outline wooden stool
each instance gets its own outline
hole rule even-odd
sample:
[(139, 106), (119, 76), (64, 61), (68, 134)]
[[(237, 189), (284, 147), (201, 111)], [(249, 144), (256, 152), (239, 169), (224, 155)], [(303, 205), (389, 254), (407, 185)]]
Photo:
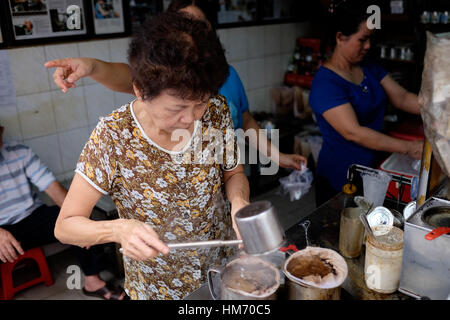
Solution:
[[(11, 300), (17, 292), (35, 285), (40, 283), (44, 283), (47, 287), (53, 285), (53, 279), (48, 267), (48, 265), (45, 256), (41, 247), (38, 247), (25, 251), (24, 255), (19, 255), (17, 260), (11, 263), (9, 262), (0, 264), (1, 284), (0, 299), (7, 300)], [(26, 260), (26, 259), (30, 259), (35, 261), (38, 265), (40, 272), (40, 277), (36, 278), (18, 286), (14, 287), (13, 279), (12, 274), (15, 267), (19, 262)]]

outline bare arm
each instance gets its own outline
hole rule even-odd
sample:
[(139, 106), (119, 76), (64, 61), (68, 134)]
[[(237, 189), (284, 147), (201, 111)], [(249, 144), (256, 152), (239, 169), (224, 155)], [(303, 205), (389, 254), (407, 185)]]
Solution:
[(365, 127), (359, 125), (356, 115), (351, 105), (349, 103), (330, 109), (323, 113), (323, 115), (327, 122), (340, 134), (346, 139), (370, 149), (381, 151), (402, 153), (407, 154), (417, 159), (421, 158), (423, 143), (422, 141), (408, 141), (395, 138), (389, 136), (378, 132), (369, 128)]
[(84, 77), (89, 77), (110, 89), (114, 91), (128, 93), (134, 95), (131, 79), (131, 74), (129, 65), (124, 63), (119, 63), (107, 62), (92, 58), (67, 58), (45, 62), (45, 68), (57, 68), (53, 75), (54, 82), (63, 92), (67, 92), (69, 88), (75, 88), (75, 83), (80, 79)]
[(420, 108), (418, 96), (416, 94), (409, 92), (400, 85), (388, 75), (381, 81), (381, 83), (389, 99), (394, 106), (399, 109), (412, 114), (420, 114)]
[(134, 92), (132, 84), (131, 73), (129, 65), (124, 63), (104, 62), (106, 61), (98, 60), (96, 59), (93, 72), (90, 76), (92, 79), (103, 85), (113, 91), (126, 93), (134, 95)]
[(45, 189), (45, 193), (50, 197), (57, 206), (61, 208), (63, 204), (65, 198), (67, 194), (67, 190), (57, 181), (55, 179), (55, 181), (51, 183), (47, 189)]
[(242, 165), (238, 165), (234, 170), (228, 171), (223, 171), (224, 180), (226, 193), (227, 197), (231, 204), (232, 208), (231, 215), (232, 215), (233, 227), (239, 239), (241, 238), (238, 230), (235, 224), (234, 217), (237, 211), (246, 206), (250, 203), (249, 196), (250, 198), (250, 191), (248, 179), (245, 175)]
[(158, 236), (150, 226), (137, 220), (123, 219), (118, 219), (110, 221), (94, 221), (89, 219), (90, 213), (102, 194), (76, 173), (69, 190), (60, 213), (57, 220), (55, 228), (55, 237), (59, 240), (64, 243), (85, 247), (111, 242), (116, 242), (121, 244), (124, 250), (124, 254), (136, 260), (144, 260), (156, 256), (159, 252), (168, 253), (169, 249), (166, 245), (159, 240)]
[[(295, 154), (285, 154), (279, 151), (279, 149), (271, 143), (271, 142), (267, 137), (261, 130), (256, 120), (252, 116), (249, 111), (243, 112), (243, 129), (246, 130), (250, 129), (255, 130), (257, 139), (256, 146), (254, 144), (253, 147), (255, 148), (265, 156), (269, 158), (276, 163), (285, 168), (290, 168), (294, 169), (301, 170), (301, 161), (306, 165), (307, 163), (307, 159), (301, 155)], [(254, 141), (250, 140), (250, 144)]]

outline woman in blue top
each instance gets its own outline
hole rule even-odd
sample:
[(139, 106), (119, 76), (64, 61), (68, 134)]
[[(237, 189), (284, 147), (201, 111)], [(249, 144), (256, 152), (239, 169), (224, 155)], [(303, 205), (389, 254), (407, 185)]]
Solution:
[[(56, 85), (65, 92), (70, 88), (75, 88), (75, 82), (81, 78), (88, 76), (110, 89), (114, 91), (129, 93), (134, 94), (131, 78), (130, 68), (128, 64), (120, 63), (112, 63), (90, 58), (67, 58), (67, 59), (48, 61), (45, 65), (47, 68), (58, 67), (53, 76)], [(265, 155), (277, 163), (280, 167), (300, 170), (302, 161), (306, 166), (307, 159), (301, 155), (295, 154), (286, 154), (281, 152), (273, 145), (274, 155), (268, 152), (272, 147), (271, 143), (262, 132), (257, 122), (252, 116), (249, 110), (248, 102), (244, 87), (238, 74), (232, 66), (229, 66), (229, 75), (224, 85), (220, 88), (219, 93), (225, 97), (233, 119), (234, 128), (247, 130), (252, 129), (258, 133), (257, 136), (256, 148)], [(179, 12), (187, 15), (194, 19), (205, 21), (209, 23), (204, 13), (199, 6), (202, 5), (202, 1), (194, 0), (173, 0), (169, 6), (168, 11)]]
[(370, 38), (374, 31), (368, 28), (367, 20), (369, 16), (366, 12), (368, 6), (355, 1), (340, 1), (337, 6), (332, 7), (332, 39), (336, 41), (332, 56), (317, 72), (313, 80), (309, 101), (315, 115), (323, 137), (323, 145), (319, 155), (316, 176), (316, 201), (319, 206), (341, 190), (346, 181), (348, 167), (353, 164), (358, 164), (371, 167), (376, 166), (377, 155), (379, 151), (407, 154), (417, 159), (421, 158), (423, 141), (408, 141), (397, 139), (381, 133), (387, 98), (397, 108), (412, 114), (420, 114), (420, 108), (417, 95), (407, 91), (392, 79), (383, 68), (374, 62), (365, 59), (370, 47)]

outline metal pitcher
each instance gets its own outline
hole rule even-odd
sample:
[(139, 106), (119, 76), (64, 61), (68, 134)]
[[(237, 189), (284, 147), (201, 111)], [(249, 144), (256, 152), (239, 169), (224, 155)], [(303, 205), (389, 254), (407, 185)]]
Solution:
[[(280, 273), (273, 265), (255, 256), (244, 256), (230, 262), (224, 267), (213, 266), (209, 268), (207, 275), (208, 279), (208, 284), (211, 295), (214, 300), (276, 300), (277, 296), (277, 292), (280, 285)], [(216, 294), (216, 289), (214, 284), (213, 273), (220, 274), (220, 294)]]

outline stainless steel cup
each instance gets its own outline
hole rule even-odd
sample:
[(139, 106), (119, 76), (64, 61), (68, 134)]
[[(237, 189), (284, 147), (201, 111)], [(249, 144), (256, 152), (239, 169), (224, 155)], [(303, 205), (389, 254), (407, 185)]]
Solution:
[[(207, 274), (210, 293), (214, 300), (276, 300), (278, 289), (280, 285), (280, 274), (276, 267), (269, 263), (255, 256), (244, 256), (228, 263), (225, 267), (215, 266), (210, 267)], [(247, 292), (236, 283), (241, 279), (249, 278), (250, 283), (259, 283), (255, 286), (265, 289), (254, 292)], [(220, 285), (214, 281), (213, 276), (214, 272), (220, 275)], [(221, 286), (219, 290), (220, 294), (216, 293), (217, 286)]]
[(238, 211), (235, 215), (235, 221), (244, 244), (244, 248), (247, 254), (262, 254), (277, 250), (282, 246), (285, 241), (285, 235), (277, 216), (275, 209), (269, 201), (257, 201), (259, 202), (254, 202)]

